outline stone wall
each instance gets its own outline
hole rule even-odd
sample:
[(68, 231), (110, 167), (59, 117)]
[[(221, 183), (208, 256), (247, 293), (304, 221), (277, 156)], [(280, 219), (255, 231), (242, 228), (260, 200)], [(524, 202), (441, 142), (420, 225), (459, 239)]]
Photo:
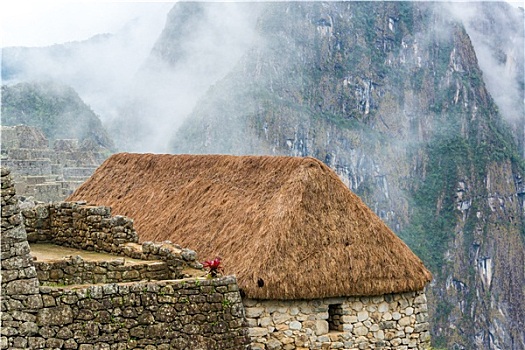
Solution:
[[(90, 206), (82, 202), (58, 202), (46, 204), (40, 204), (23, 209), (22, 214), (29, 243), (50, 243), (88, 251), (105, 252), (123, 257), (112, 261), (96, 262), (85, 261), (78, 256), (51, 262), (35, 262), (36, 270), (41, 283), (65, 285), (87, 283), (110, 283), (146, 280), (156, 280), (177, 279), (185, 277), (183, 270), (187, 268), (202, 268), (194, 251), (179, 246), (168, 241), (159, 243), (149, 242), (138, 244), (138, 236), (133, 227), (133, 220), (123, 216), (111, 216), (111, 208), (103, 206)], [(129, 258), (140, 260), (141, 262), (129, 263)]]
[(244, 349), (248, 339), (243, 319), (244, 313), (235, 278), (227, 277), (216, 279), (200, 279), (124, 284), (110, 284), (71, 289), (44, 287), (40, 288), (44, 306), (36, 315), (35, 322), (39, 329), (27, 338), (27, 345), (32, 348), (54, 348), (90, 350), (97, 349)]
[(41, 285), (68, 285), (89, 284), (114, 283), (138, 281), (165, 280), (179, 279), (185, 277), (180, 269), (174, 268), (168, 263), (164, 261), (141, 261), (135, 260), (132, 262), (125, 258), (119, 258), (109, 261), (87, 261), (78, 255), (64, 258), (58, 261), (34, 262), (37, 275)]
[(38, 329), (36, 318), (37, 313), (43, 306), (42, 298), (39, 289), (39, 283), (28, 243), (12, 179), (9, 172), (4, 168), (0, 168), (1, 182), (1, 275), (1, 317), (2, 325), (0, 333), (0, 348), (5, 349), (9, 348), (14, 349), (28, 347), (27, 338), (35, 333)]
[(48, 159), (32, 159), (28, 160), (20, 159), (13, 159), (9, 160), (3, 160), (4, 165), (8, 166), (18, 171), (24, 175), (31, 176), (42, 176), (51, 174), (51, 161)]
[(394, 350), (425, 349), (430, 348), (430, 338), (427, 307), (425, 293), (423, 291), (371, 297), (358, 297), (334, 298), (305, 301), (283, 301), (243, 300), (245, 308), (253, 350), (262, 349), (386, 349)]
[(158, 260), (165, 261), (174, 274), (172, 277), (182, 277), (181, 272), (185, 267), (202, 268), (201, 264), (197, 260), (197, 256), (194, 251), (169, 242), (146, 242), (138, 244), (138, 236), (133, 227), (133, 220), (123, 216), (111, 216), (111, 208), (103, 206), (90, 206), (83, 202), (58, 202), (46, 204), (40, 204), (22, 209), (22, 216), (27, 233), (27, 237), (30, 243), (46, 242), (84, 250), (110, 253), (131, 258), (145, 260)]
[[(28, 242), (23, 220), (15, 193), (13, 182), (8, 170), (1, 168), (2, 221), (1, 244), (1, 324), (0, 349), (79, 349), (83, 350), (112, 349), (245, 349), (249, 341), (245, 325), (244, 310), (236, 280), (231, 276), (212, 279), (194, 278), (91, 285), (51, 286), (40, 285)], [(195, 253), (168, 243), (145, 243), (141, 245), (127, 241), (122, 249), (117, 249), (120, 253), (149, 258), (144, 264), (156, 267), (149, 271), (155, 273), (158, 266), (169, 266), (176, 255), (183, 258), (179, 261), (196, 262)], [(45, 207), (34, 208), (35, 218), (44, 222), (51, 217), (45, 214)], [(65, 266), (88, 269), (96, 265), (87, 268), (85, 262), (74, 257)], [(106, 265), (99, 263), (98, 268), (106, 268), (107, 275), (122, 264), (110, 262)], [(121, 227), (130, 222), (117, 217), (114, 227)], [(84, 208), (85, 212), (93, 214), (92, 208)], [(153, 258), (163, 260), (159, 262), (151, 262)], [(71, 210), (71, 215), (79, 212)]]
[(27, 232), (29, 242), (48, 242), (84, 250), (114, 253), (123, 253), (126, 243), (138, 243), (138, 237), (133, 227), (133, 220), (122, 216), (111, 216), (111, 208), (102, 206), (89, 206), (84, 203), (62, 202), (42, 204), (27, 208), (22, 211)]

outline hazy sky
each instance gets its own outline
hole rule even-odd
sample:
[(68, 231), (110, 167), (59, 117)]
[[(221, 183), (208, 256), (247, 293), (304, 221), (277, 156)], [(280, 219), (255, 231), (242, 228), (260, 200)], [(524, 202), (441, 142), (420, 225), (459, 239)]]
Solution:
[[(158, 1), (89, 1), (3, 0), (0, 3), (0, 26), (1, 30), (0, 47), (13, 46), (44, 46), (71, 41), (84, 40), (96, 34), (103, 33), (113, 33), (120, 29), (129, 21), (137, 17), (150, 18), (152, 23), (162, 26), (167, 13), (175, 1), (168, 1), (164, 2)], [(515, 4), (523, 6), (523, 1), (508, 1)], [(459, 0), (463, 2), (470, 0)]]
[(71, 41), (84, 40), (101, 33), (114, 33), (123, 27), (127, 22), (136, 18), (142, 18), (159, 27), (159, 34), (163, 26), (166, 16), (175, 1), (167, 2), (143, 1), (139, 2), (125, 1), (54, 1), (14, 0), (2, 0), (0, 4), (0, 46), (44, 46)]

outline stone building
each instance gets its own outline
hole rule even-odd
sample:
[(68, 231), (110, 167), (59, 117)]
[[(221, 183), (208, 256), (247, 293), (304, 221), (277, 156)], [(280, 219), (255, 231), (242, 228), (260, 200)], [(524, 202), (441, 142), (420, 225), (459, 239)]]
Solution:
[(424, 288), (432, 277), (421, 261), (360, 199), (345, 186), (334, 172), (321, 162), (312, 158), (254, 156), (118, 154), (109, 158), (68, 200), (110, 206), (115, 213), (133, 218), (140, 241), (160, 241), (168, 239), (197, 251), (202, 259), (221, 256), (225, 273), (236, 275), (243, 299), (253, 349), (426, 349), (430, 342), (427, 308)]

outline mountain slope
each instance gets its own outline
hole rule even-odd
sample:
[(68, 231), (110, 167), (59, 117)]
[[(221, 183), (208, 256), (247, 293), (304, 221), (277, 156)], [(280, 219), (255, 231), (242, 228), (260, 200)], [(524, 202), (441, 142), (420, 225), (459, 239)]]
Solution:
[(392, 228), (401, 236), (435, 273), (436, 278), (430, 290), (434, 341), (438, 345), (461, 349), (525, 349), (523, 330), (525, 290), (525, 222), (523, 200), (524, 163), (511, 128), (506, 124), (486, 88), (473, 46), (463, 26), (438, 4), (393, 2), (295, 3), (268, 3), (257, 22), (258, 40), (225, 78), (210, 88), (172, 140), (172, 151), (180, 153), (214, 153), (311, 155), (333, 167), (352, 189)]
[(1, 107), (2, 125), (11, 126), (20, 124), (38, 127), (49, 140), (62, 139), (69, 139), (90, 140), (101, 146), (110, 150), (114, 148), (113, 142), (103, 127), (99, 118), (80, 98), (72, 88), (59, 84), (48, 82), (35, 82), (31, 83), (21, 83), (10, 86), (2, 85), (2, 102)]

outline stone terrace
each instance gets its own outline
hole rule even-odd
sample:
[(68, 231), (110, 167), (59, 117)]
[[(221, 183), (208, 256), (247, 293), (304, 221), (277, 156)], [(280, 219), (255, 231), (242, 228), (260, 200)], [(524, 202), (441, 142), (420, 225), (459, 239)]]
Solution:
[(50, 148), (49, 142), (38, 128), (22, 125), (18, 126), (2, 126), (1, 153), (2, 164), (11, 168), (12, 174), (16, 180), (16, 189), (18, 194), (25, 196), (30, 196), (40, 201), (54, 201), (63, 200), (85, 181), (106, 158), (108, 152), (89, 142), (82, 143), (74, 139), (60, 139), (55, 141)]

